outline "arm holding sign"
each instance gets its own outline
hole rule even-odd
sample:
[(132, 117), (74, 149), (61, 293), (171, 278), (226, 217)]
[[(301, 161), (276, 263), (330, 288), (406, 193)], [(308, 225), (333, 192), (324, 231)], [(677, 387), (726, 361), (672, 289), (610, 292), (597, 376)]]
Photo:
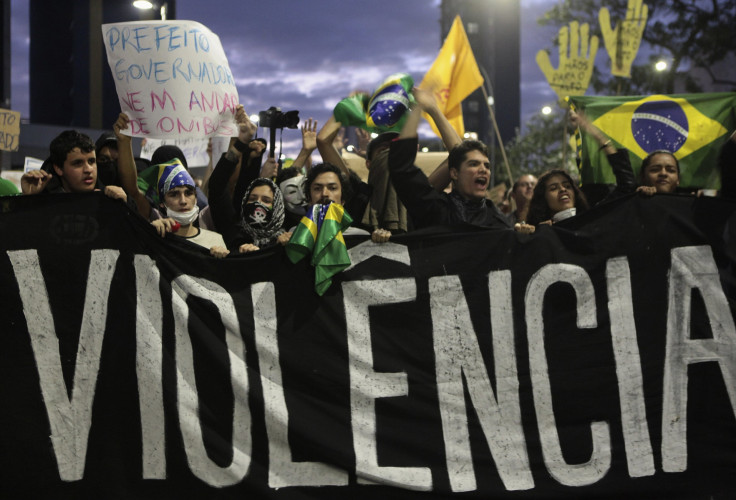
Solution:
[[(252, 138), (257, 128), (249, 119), (242, 106), (238, 106), (236, 114), (239, 130), (238, 137), (231, 141), (227, 152), (220, 157), (209, 179), (209, 204), (216, 230), (221, 233), (228, 247), (239, 237), (239, 231), (235, 221), (239, 219), (240, 198), (234, 200), (227, 188), (228, 182), (235, 171), (239, 161), (255, 162), (256, 168), (260, 170), (260, 156), (251, 159), (251, 153), (258, 150), (251, 149)], [(236, 186), (235, 193), (239, 192)]]
[(131, 136), (125, 135), (122, 131), (128, 129), (130, 120), (126, 114), (121, 112), (117, 120), (113, 126), (113, 130), (118, 140), (118, 174), (122, 187), (127, 195), (134, 200), (142, 217), (149, 221), (151, 210), (151, 205), (142, 192), (138, 189), (137, 180), (137, 170), (133, 154)]

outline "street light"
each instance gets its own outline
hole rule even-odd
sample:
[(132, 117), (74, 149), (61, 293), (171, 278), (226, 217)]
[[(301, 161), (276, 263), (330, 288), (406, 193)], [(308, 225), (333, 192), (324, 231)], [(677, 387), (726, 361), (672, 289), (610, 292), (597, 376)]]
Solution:
[[(139, 9), (144, 10), (150, 10), (154, 8), (155, 4), (147, 0), (136, 0), (133, 2), (133, 6)], [(163, 2), (160, 7), (160, 12), (161, 20), (165, 21), (167, 13), (167, 2)]]
[(542, 114), (544, 115), (548, 115), (552, 113), (552, 109), (550, 106), (546, 105), (541, 110)]
[(654, 67), (656, 71), (661, 72), (665, 71), (667, 69), (668, 65), (666, 61), (664, 60), (661, 60), (657, 61)]

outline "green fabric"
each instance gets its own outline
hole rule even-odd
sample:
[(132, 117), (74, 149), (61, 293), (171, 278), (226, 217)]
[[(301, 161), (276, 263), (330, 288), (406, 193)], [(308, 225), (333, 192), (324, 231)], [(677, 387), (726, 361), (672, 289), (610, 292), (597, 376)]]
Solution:
[[(568, 99), (575, 107), (584, 111), (589, 121), (610, 138), (616, 147), (628, 149), (634, 173), (638, 176), (641, 161), (652, 151), (662, 149), (670, 150), (680, 162), (680, 186), (720, 189), (720, 176), (716, 167), (718, 155), (722, 145), (736, 127), (736, 93), (703, 93), (695, 94), (614, 97), (586, 96), (573, 96)], [(615, 183), (615, 178), (604, 153), (594, 138), (583, 133), (579, 148), (581, 176), (582, 183)]]
[(396, 115), (402, 114), (396, 122), (390, 125), (382, 124), (379, 120), (387, 118), (386, 110), (380, 111), (380, 101), (392, 94), (396, 95), (398, 86), (406, 95), (405, 104), (409, 105), (414, 102), (412, 91), (414, 83), (413, 78), (405, 73), (397, 73), (386, 78), (378, 87), (371, 96), (364, 94), (359, 94), (343, 99), (334, 107), (333, 114), (336, 120), (345, 126), (356, 126), (372, 132), (379, 133), (390, 131), (399, 132), (407, 118), (408, 107), (398, 106)]
[(317, 204), (312, 206), (310, 212), (301, 219), (285, 248), (285, 252), (292, 263), (296, 263), (312, 252), (316, 239), (314, 235), (317, 234), (317, 224), (314, 220), (319, 218), (319, 214), (321, 205)]
[(6, 196), (19, 194), (20, 192), (13, 182), (3, 178), (0, 178), (0, 196)]
[(348, 228), (352, 222), (351, 217), (345, 212), (343, 207), (335, 202), (328, 205), (315, 204), (309, 213), (302, 218), (285, 248), (288, 258), (295, 263), (312, 253), (311, 264), (315, 269), (315, 290), (318, 295), (322, 296), (332, 283), (332, 277), (350, 265), (350, 261), (342, 232)]
[(312, 264), (315, 268), (315, 290), (321, 297), (332, 283), (332, 277), (346, 268), (350, 266), (350, 260), (342, 233), (351, 225), (352, 219), (344, 210), (342, 206), (335, 203), (331, 203), (319, 229), (312, 256)]

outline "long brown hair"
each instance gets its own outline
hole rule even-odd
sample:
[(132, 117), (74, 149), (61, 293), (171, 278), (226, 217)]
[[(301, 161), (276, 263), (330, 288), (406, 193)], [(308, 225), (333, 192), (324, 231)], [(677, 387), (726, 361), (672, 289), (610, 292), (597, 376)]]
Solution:
[(534, 190), (528, 211), (527, 224), (536, 225), (544, 221), (550, 220), (554, 214), (547, 203), (545, 195), (548, 180), (554, 175), (558, 175), (562, 176), (568, 180), (574, 193), (575, 201), (576, 215), (588, 210), (589, 206), (586, 197), (579, 188), (576, 183), (566, 171), (559, 169), (553, 169), (542, 174), (539, 178)]

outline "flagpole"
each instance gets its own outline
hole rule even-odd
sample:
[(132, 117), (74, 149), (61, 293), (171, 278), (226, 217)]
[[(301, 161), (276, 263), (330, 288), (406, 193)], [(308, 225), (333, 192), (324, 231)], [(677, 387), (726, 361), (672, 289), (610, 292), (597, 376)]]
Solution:
[(495, 116), (495, 114), (489, 102), (489, 97), (484, 85), (481, 85), (482, 93), (483, 91), (484, 100), (488, 109), (492, 122), (493, 128), (500, 146), (500, 148), (504, 162), (504, 164), (510, 183), (513, 184), (514, 180), (511, 173), (510, 168), (505, 150), (505, 147), (501, 137)]

